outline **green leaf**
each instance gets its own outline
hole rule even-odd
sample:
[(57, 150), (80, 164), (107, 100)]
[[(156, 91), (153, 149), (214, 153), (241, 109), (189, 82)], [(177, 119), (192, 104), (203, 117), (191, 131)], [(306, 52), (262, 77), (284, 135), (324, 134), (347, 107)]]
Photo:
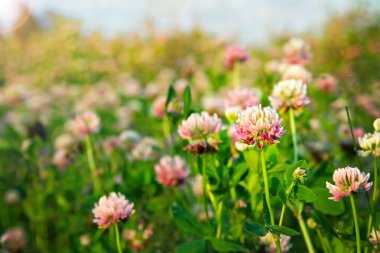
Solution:
[(248, 170), (247, 164), (245, 163), (240, 163), (234, 168), (233, 169), (233, 174), (230, 180), (230, 185), (234, 187), (235, 186), (239, 183), (242, 177)]
[(253, 222), (245, 222), (243, 225), (243, 230), (246, 232), (251, 233), (258, 236), (265, 236), (268, 232), (268, 230), (266, 226)]
[(268, 225), (266, 226), (269, 231), (273, 233), (286, 235), (289, 236), (298, 236), (300, 233), (290, 228), (282, 226), (272, 225)]
[(306, 169), (307, 164), (305, 160), (300, 160), (290, 165), (286, 171), (285, 170), (284, 176), (286, 187), (289, 187), (293, 180), (293, 173), (297, 168)]
[(263, 216), (264, 222), (265, 224), (269, 224), (271, 223), (270, 218), (270, 213), (268, 208), (267, 203), (265, 196), (265, 192), (262, 192), (262, 196), (263, 208)]
[(174, 88), (171, 84), (168, 89), (168, 92), (165, 104), (165, 111), (167, 111), (167, 108), (170, 102), (176, 97), (176, 93)]
[(199, 239), (201, 240), (195, 240), (181, 245), (177, 248), (176, 253), (205, 253), (207, 252), (206, 241), (203, 239)]
[(309, 188), (303, 185), (297, 185), (294, 189), (294, 198), (300, 201), (307, 203), (312, 202), (316, 200), (316, 196), (313, 191)]
[(184, 108), (184, 116), (187, 117), (190, 112), (191, 108), (191, 99), (192, 101), (191, 90), (189, 83), (184, 90), (183, 96)]
[(221, 252), (248, 252), (247, 249), (238, 244), (229, 241), (213, 238), (208, 238), (208, 239), (211, 243), (212, 246), (216, 251)]
[(328, 199), (328, 198), (332, 196), (329, 192), (327, 188), (313, 188), (313, 192), (315, 193), (316, 197), (316, 199), (313, 204), (315, 208), (315, 209), (325, 214), (336, 216), (341, 214), (343, 213), (345, 208), (344, 205), (343, 201), (338, 201), (338, 202)]
[(278, 196), (277, 195), (282, 185), (280, 180), (276, 177), (271, 177), (269, 180), (269, 186), (270, 194), (274, 196)]
[(203, 235), (201, 226), (197, 220), (186, 210), (181, 206), (176, 204), (173, 204), (172, 208), (172, 212), (174, 217), (174, 220), (176, 224), (179, 228), (185, 232), (186, 232), (198, 235)]

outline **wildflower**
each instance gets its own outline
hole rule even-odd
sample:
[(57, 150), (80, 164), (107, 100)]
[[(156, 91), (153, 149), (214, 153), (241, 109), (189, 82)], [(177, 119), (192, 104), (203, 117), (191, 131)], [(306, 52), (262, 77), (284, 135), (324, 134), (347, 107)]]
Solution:
[(95, 206), (92, 211), (94, 215), (94, 223), (96, 223), (100, 229), (106, 229), (111, 226), (111, 225), (120, 221), (128, 219), (135, 211), (133, 208), (134, 204), (128, 201), (125, 196), (120, 193), (111, 192), (108, 196), (102, 196), (99, 201)]
[(181, 157), (177, 156), (172, 157), (168, 156), (164, 156), (166, 157), (161, 158), (159, 163), (155, 166), (156, 177), (158, 182), (165, 186), (177, 186), (184, 182), (185, 178), (186, 179), (189, 174), (189, 169), (186, 164), (184, 160)]
[(141, 139), (141, 137), (136, 131), (132, 130), (125, 130), (119, 135), (119, 139), (121, 140), (123, 145), (125, 149), (129, 150), (135, 147), (137, 144)]
[(225, 112), (225, 116), (228, 120), (230, 122), (235, 122), (237, 120), (238, 116), (239, 113), (242, 109), (238, 107), (230, 107), (226, 108)]
[(194, 192), (196, 196), (201, 197), (203, 194), (203, 190), (202, 185), (203, 179), (202, 175), (196, 175), (194, 179), (192, 181), (192, 186), (193, 192)]
[(374, 248), (377, 249), (379, 243), (380, 243), (379, 239), (380, 241), (380, 224), (379, 226), (379, 230), (375, 230), (375, 228), (373, 228), (371, 232), (371, 236), (369, 240), (372, 245), (373, 243)]
[(56, 150), (70, 150), (74, 145), (75, 147), (76, 142), (75, 137), (70, 134), (63, 134), (59, 136), (55, 139), (54, 145)]
[(373, 125), (376, 132), (380, 132), (380, 118), (378, 118), (374, 121)]
[(374, 133), (368, 133), (366, 134), (362, 137), (358, 138), (359, 145), (362, 150), (358, 151), (361, 156), (367, 156), (370, 154), (371, 154), (376, 157), (379, 156), (380, 156), (380, 132), (376, 132)]
[(87, 234), (82, 234), (79, 238), (80, 242), (82, 246), (86, 246), (90, 245), (91, 241), (90, 236)]
[[(276, 253), (277, 252), (275, 242), (271, 233), (269, 233), (262, 237), (260, 237), (260, 242), (265, 248), (265, 252), (274, 253)], [(292, 246), (291, 242), (290, 244), (290, 240), (291, 238), (289, 236), (281, 235), (280, 239), (280, 243), (282, 251), (283, 252), (285, 253), (289, 251), (289, 250)]]
[(119, 136), (111, 136), (104, 140), (103, 144), (103, 148), (107, 154), (111, 154), (114, 150), (118, 150), (117, 149), (122, 147), (123, 143)]
[(154, 101), (152, 106), (152, 110), (153, 114), (157, 117), (162, 118), (165, 116), (165, 109), (166, 97), (164, 96), (158, 96)]
[(145, 137), (141, 139), (141, 141), (136, 144), (131, 154), (133, 159), (137, 160), (146, 161), (151, 161), (156, 159), (159, 157), (159, 153), (160, 149), (157, 142), (152, 138), (150, 137)]
[(58, 150), (54, 153), (53, 160), (53, 164), (57, 166), (60, 170), (65, 170), (72, 162), (72, 160), (69, 154), (66, 150)]
[(335, 91), (337, 87), (337, 82), (334, 76), (333, 76), (329, 74), (322, 74), (316, 81), (317, 85), (320, 90), (324, 92), (328, 92), (331, 93)]
[(6, 191), (4, 197), (4, 203), (9, 204), (7, 205), (12, 205), (20, 203), (21, 198), (20, 193), (17, 189), (10, 189)]
[(187, 140), (191, 143), (185, 147), (185, 150), (189, 150), (190, 153), (195, 154), (200, 154), (217, 151), (217, 145), (218, 141), (212, 137), (221, 130), (222, 124), (221, 120), (215, 113), (212, 117), (206, 112), (202, 112), (200, 113), (193, 113), (185, 120), (181, 124), (178, 129), (178, 133), (183, 139)]
[(227, 96), (225, 103), (225, 108), (236, 107), (243, 109), (243, 110), (248, 107), (258, 105), (260, 101), (260, 97), (258, 92), (252, 89), (242, 87), (238, 87), (228, 93)]
[(17, 252), (22, 250), (26, 248), (27, 244), (27, 242), (24, 230), (20, 227), (15, 227), (6, 231), (0, 238), (0, 244), (7, 250), (11, 252)]
[(144, 222), (139, 222), (137, 230), (127, 229), (123, 231), (123, 236), (125, 240), (130, 242), (132, 250), (135, 251), (139, 251), (143, 250), (146, 245), (147, 240), (153, 235), (153, 229), (152, 225), (148, 225), (147, 227), (144, 226)]
[(226, 50), (224, 56), (224, 64), (227, 69), (231, 70), (233, 69), (235, 64), (238, 63), (242, 63), (248, 60), (249, 54), (248, 56), (248, 52), (244, 47), (233, 45), (235, 46), (229, 46)]
[(298, 168), (293, 172), (293, 180), (296, 180), (302, 182), (300, 183), (304, 183), (304, 182), (306, 178), (306, 171), (304, 169)]
[(305, 65), (310, 62), (311, 55), (309, 47), (302, 39), (298, 38), (292, 38), (285, 44), (283, 48), (285, 56), (285, 62), (289, 64), (292, 64)]
[(218, 96), (208, 96), (210, 97), (205, 97), (202, 102), (203, 102), (203, 108), (210, 114), (214, 114), (215, 112), (218, 116), (222, 116), (224, 113), (224, 100)]
[(257, 146), (258, 149), (263, 149), (265, 145), (269, 145), (274, 144), (279, 142), (278, 140), (285, 132), (281, 125), (282, 119), (279, 119), (277, 112), (273, 109), (269, 107), (262, 108), (260, 104), (260, 106), (248, 107), (243, 111), (239, 113), (238, 118), (234, 126), (234, 135), (238, 142), (248, 145), (250, 147)]
[(76, 116), (73, 126), (75, 133), (80, 136), (84, 136), (99, 132), (100, 126), (100, 121), (99, 117), (93, 112), (91, 111), (87, 111), (85, 112), (80, 114)]
[(269, 99), (273, 108), (278, 109), (282, 112), (287, 112), (291, 108), (298, 110), (302, 110), (303, 106), (311, 102), (307, 96), (307, 86), (300, 80), (286, 80), (280, 82), (274, 87), (271, 95)]
[(338, 201), (343, 198), (350, 196), (351, 192), (357, 192), (366, 191), (370, 190), (372, 186), (372, 182), (369, 183), (368, 181), (370, 174), (361, 173), (359, 169), (350, 167), (343, 168), (336, 169), (333, 175), (333, 180), (336, 185), (326, 182), (326, 186), (329, 190), (333, 196), (328, 199)]
[(309, 71), (306, 70), (303, 66), (297, 65), (288, 65), (286, 66), (285, 66), (283, 71), (282, 72), (282, 77), (281, 75), (282, 80), (287, 80), (296, 79), (301, 80), (304, 82), (302, 83), (308, 84), (311, 82), (312, 76)]

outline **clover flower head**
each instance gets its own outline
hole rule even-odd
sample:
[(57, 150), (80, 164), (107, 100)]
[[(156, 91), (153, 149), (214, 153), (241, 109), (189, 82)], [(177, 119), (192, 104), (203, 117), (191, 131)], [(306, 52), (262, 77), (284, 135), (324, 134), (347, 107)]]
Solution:
[(140, 221), (136, 230), (130, 229), (126, 229), (123, 231), (123, 235), (124, 239), (130, 243), (131, 247), (134, 252), (138, 252), (144, 249), (149, 239), (153, 234), (154, 233), (153, 228), (154, 227), (150, 224), (146, 227), (143, 221), (141, 221), (141, 223)]
[(190, 144), (185, 147), (185, 149), (194, 154), (201, 154), (206, 153), (213, 152), (217, 150), (217, 146), (218, 140), (214, 139), (214, 135), (221, 131), (222, 126), (222, 122), (220, 118), (215, 114), (211, 116), (206, 112), (202, 112), (200, 113), (193, 113), (185, 120), (181, 124), (178, 129), (178, 133), (183, 139), (188, 140)]
[(358, 138), (359, 145), (361, 149), (358, 153), (362, 156), (367, 156), (370, 154), (371, 154), (376, 157), (380, 156), (380, 132), (377, 132), (373, 133), (368, 133), (366, 134), (362, 137)]
[(95, 206), (92, 211), (94, 215), (94, 223), (96, 223), (100, 229), (106, 229), (113, 224), (129, 218), (135, 211), (133, 208), (134, 204), (128, 201), (125, 196), (120, 193), (111, 192), (108, 196), (102, 196), (99, 201)]
[(224, 56), (224, 64), (226, 68), (230, 70), (233, 69), (235, 64), (238, 63), (242, 63), (248, 60), (249, 54), (246, 48), (242, 47), (243, 46), (232, 45), (234, 46), (229, 46), (226, 50)]
[(372, 245), (373, 243), (374, 248), (377, 249), (378, 245), (380, 242), (379, 243), (380, 237), (380, 224), (377, 231), (374, 227), (373, 229), (372, 227), (371, 236), (369, 240)]
[(259, 106), (248, 107), (242, 111), (238, 114), (238, 118), (234, 125), (234, 130), (233, 134), (237, 141), (237, 143), (242, 143), (251, 147), (256, 146), (259, 150), (263, 149), (265, 145), (271, 145), (279, 142), (279, 138), (285, 133), (281, 125), (282, 121), (279, 117), (276, 111), (270, 107), (262, 108), (260, 104)]
[[(269, 233), (262, 237), (260, 237), (260, 244), (264, 246), (266, 251), (264, 252), (275, 253), (277, 252), (275, 242), (271, 233)], [(285, 253), (289, 251), (292, 246), (292, 245), (290, 242), (291, 237), (283, 235), (281, 235), (280, 239), (280, 243), (282, 251), (283, 252)]]
[(320, 75), (316, 81), (316, 83), (318, 87), (321, 91), (331, 93), (335, 91), (337, 87), (337, 82), (335, 77), (330, 74), (322, 74), (321, 77)]
[(100, 120), (99, 118), (94, 112), (90, 111), (86, 111), (76, 116), (76, 117), (72, 126), (75, 129), (73, 129), (77, 135), (82, 136), (90, 135), (91, 134), (96, 133), (99, 131), (100, 127)]
[(376, 132), (380, 132), (380, 118), (378, 118), (374, 121), (373, 126)]
[(301, 184), (302, 182), (303, 184), (306, 179), (306, 175), (307, 175), (305, 170), (300, 168), (297, 168), (293, 173), (293, 179), (301, 182)]
[(311, 55), (309, 47), (305, 42), (303, 39), (297, 38), (292, 38), (285, 44), (283, 48), (285, 56), (285, 61), (289, 64), (305, 65), (310, 62)]
[(260, 96), (258, 91), (251, 89), (243, 87), (238, 87), (228, 93), (226, 99), (225, 103), (225, 107), (226, 109), (232, 107), (238, 107), (242, 109), (244, 109), (250, 106), (254, 106), (259, 104), (260, 100)]
[(0, 238), (0, 245), (5, 249), (11, 252), (17, 252), (22, 250), (26, 248), (27, 244), (27, 242), (25, 232), (23, 228), (19, 227), (14, 227), (4, 232), (4, 233)]
[(164, 157), (160, 159), (159, 163), (155, 166), (156, 178), (158, 182), (165, 186), (177, 186), (183, 183), (188, 176), (190, 171), (184, 160), (181, 157), (177, 156), (172, 157), (168, 156), (164, 156)]
[(291, 79), (301, 80), (304, 82), (302, 83), (308, 84), (311, 82), (312, 78), (312, 76), (310, 72), (302, 66), (300, 65), (286, 65), (283, 67), (281, 79), (284, 80), (293, 80)]
[(359, 192), (366, 191), (370, 190), (372, 186), (372, 182), (368, 182), (370, 174), (361, 173), (359, 169), (350, 167), (346, 167), (344, 168), (340, 168), (334, 171), (333, 177), (334, 185), (326, 181), (326, 186), (329, 190), (329, 191), (333, 196), (328, 198), (332, 200), (337, 201), (343, 198), (351, 195), (351, 192)]
[(160, 152), (160, 148), (156, 140), (150, 137), (143, 137), (134, 147), (131, 153), (132, 159), (137, 160), (146, 161), (150, 161), (158, 159)]
[(311, 102), (307, 96), (307, 86), (300, 80), (285, 80), (279, 82), (273, 89), (272, 93), (269, 99), (273, 108), (280, 110), (282, 112), (287, 112), (291, 108), (298, 110), (302, 110), (303, 107)]

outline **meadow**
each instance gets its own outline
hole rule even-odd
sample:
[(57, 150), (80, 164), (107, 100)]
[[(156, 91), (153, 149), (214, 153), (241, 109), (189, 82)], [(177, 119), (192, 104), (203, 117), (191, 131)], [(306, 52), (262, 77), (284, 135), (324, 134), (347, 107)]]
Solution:
[(62, 253), (81, 252), (167, 252), (190, 253), (213, 252), (380, 252), (380, 213), (378, 175), (380, 145), (380, 14), (361, 11), (350, 12), (331, 18), (319, 33), (275, 36), (266, 46), (244, 45), (234, 40), (216, 38), (197, 28), (189, 32), (158, 33), (150, 23), (141, 31), (127, 35), (121, 34), (108, 39), (96, 32), (83, 34), (79, 23), (57, 15), (51, 15), (48, 27), (42, 27), (33, 19), (12, 33), (0, 38), (0, 252)]

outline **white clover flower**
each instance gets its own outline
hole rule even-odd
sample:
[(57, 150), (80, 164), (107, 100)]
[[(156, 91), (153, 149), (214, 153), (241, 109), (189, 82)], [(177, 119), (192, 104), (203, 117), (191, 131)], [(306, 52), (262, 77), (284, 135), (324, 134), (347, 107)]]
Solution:
[(282, 112), (287, 112), (291, 108), (298, 110), (302, 110), (303, 106), (311, 102), (307, 96), (307, 85), (300, 80), (285, 80), (279, 82), (273, 89), (272, 93), (269, 99), (273, 108), (280, 110)]
[(358, 151), (361, 156), (367, 156), (370, 154), (374, 155), (375, 157), (380, 156), (380, 132), (377, 132), (373, 133), (368, 133), (358, 139), (359, 145), (362, 150)]

